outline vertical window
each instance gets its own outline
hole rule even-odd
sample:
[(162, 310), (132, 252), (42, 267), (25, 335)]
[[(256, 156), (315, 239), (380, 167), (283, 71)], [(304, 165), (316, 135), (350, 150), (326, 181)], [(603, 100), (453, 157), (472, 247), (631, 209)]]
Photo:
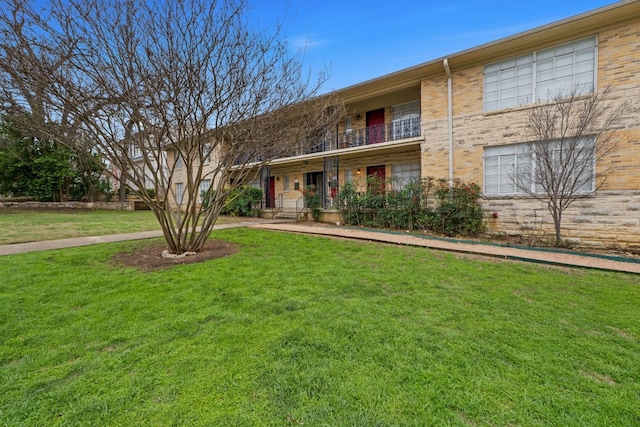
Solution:
[(413, 137), (420, 135), (420, 100), (409, 102), (392, 106), (392, 135), (394, 140)]
[(345, 120), (345, 132), (348, 133), (352, 131), (353, 130), (352, 123), (352, 118), (350, 117), (346, 117)]
[(595, 75), (595, 55), (596, 51), (595, 36), (591, 38), (541, 51), (537, 53), (536, 84), (536, 99), (545, 101), (552, 95), (559, 92), (574, 89), (580, 93), (590, 93), (594, 91)]
[(181, 155), (178, 150), (174, 150), (175, 166), (176, 169), (180, 169), (184, 167), (184, 164), (183, 159)]
[(288, 175), (284, 175), (283, 179), (284, 191), (289, 191), (290, 189), (290, 184), (289, 177)]
[(205, 179), (200, 182), (199, 191), (200, 189), (199, 199), (200, 197), (200, 202), (203, 202), (205, 194), (207, 193), (211, 185), (211, 180), (209, 179)]
[(533, 54), (529, 54), (495, 64), (485, 66), (485, 75), (484, 79), (485, 91), (484, 101), (485, 105), (485, 111), (488, 111), (528, 104), (533, 102)]
[(254, 177), (248, 184), (248, 186), (254, 188), (258, 189), (262, 189), (262, 187), (260, 177)]
[(353, 171), (350, 169), (345, 169), (345, 183), (353, 183)]
[(203, 164), (208, 164), (210, 163), (211, 149), (211, 145), (207, 143), (204, 147), (203, 160)]
[(420, 180), (420, 162), (416, 163), (412, 163), (393, 165), (393, 169), (392, 173), (393, 179), (393, 186), (395, 190), (399, 190), (403, 189), (406, 185), (416, 180)]
[(131, 147), (131, 155), (134, 159), (139, 157), (142, 155), (141, 152), (140, 147), (136, 144), (132, 144)]
[(596, 37), (592, 37), (524, 55), (484, 66), (484, 110), (489, 111), (529, 104), (539, 101), (545, 101), (551, 96), (563, 91), (576, 90), (580, 93), (590, 93), (594, 91), (595, 83), (597, 42)]
[(184, 191), (183, 183), (181, 181), (180, 183), (176, 183), (176, 204), (181, 205), (183, 201)]

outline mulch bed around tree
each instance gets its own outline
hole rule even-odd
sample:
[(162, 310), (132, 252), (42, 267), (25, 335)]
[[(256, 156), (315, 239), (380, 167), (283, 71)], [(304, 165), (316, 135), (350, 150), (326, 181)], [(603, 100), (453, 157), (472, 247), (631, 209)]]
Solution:
[(233, 244), (224, 240), (210, 239), (205, 244), (201, 250), (194, 255), (178, 258), (162, 258), (162, 251), (168, 248), (164, 242), (159, 242), (151, 244), (143, 243), (132, 251), (120, 252), (114, 255), (112, 262), (116, 265), (126, 267), (132, 267), (144, 272), (159, 270), (178, 265), (191, 264), (224, 257), (234, 254), (238, 251), (237, 247)]

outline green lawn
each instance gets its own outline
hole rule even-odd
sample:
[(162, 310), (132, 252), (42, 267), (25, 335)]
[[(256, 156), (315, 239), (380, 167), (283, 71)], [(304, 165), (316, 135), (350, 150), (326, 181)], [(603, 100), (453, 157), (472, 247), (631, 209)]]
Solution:
[(241, 251), (230, 257), (148, 273), (110, 264), (113, 253), (150, 242), (132, 242), (0, 257), (0, 425), (41, 426), (109, 425), (270, 426), (640, 426), (640, 276), (497, 261), (471, 261), (431, 250), (245, 229), (215, 231), (214, 236), (237, 243)]
[[(156, 230), (160, 229), (158, 222), (151, 211), (127, 211), (93, 210), (26, 210), (10, 208), (0, 208), (0, 244), (8, 244), (88, 236), (114, 234)], [(230, 222), (229, 218), (220, 218), (217, 223)]]

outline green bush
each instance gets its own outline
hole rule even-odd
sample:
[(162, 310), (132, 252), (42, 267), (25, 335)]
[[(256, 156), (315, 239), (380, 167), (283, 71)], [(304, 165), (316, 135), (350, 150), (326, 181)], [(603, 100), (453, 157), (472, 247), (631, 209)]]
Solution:
[[(227, 197), (224, 207), (223, 207), (220, 215), (249, 217), (254, 215), (256, 211), (256, 206), (262, 201), (262, 191), (256, 188), (247, 186), (240, 186), (239, 188), (233, 189)], [(205, 202), (202, 206), (206, 209)]]
[(320, 198), (315, 185), (309, 185), (303, 192), (305, 202), (305, 206), (311, 211), (313, 219), (316, 221), (319, 219), (321, 204)]
[(337, 200), (344, 224), (393, 229), (416, 230), (426, 230), (449, 236), (462, 235), (475, 235), (482, 230), (482, 213), (479, 201), (480, 189), (476, 183), (466, 183), (458, 180), (450, 187), (446, 179), (435, 180), (431, 177), (411, 182), (399, 190), (388, 190), (390, 182), (383, 181), (376, 177), (369, 177), (367, 181), (367, 191), (358, 194), (352, 184), (348, 183), (340, 189)]

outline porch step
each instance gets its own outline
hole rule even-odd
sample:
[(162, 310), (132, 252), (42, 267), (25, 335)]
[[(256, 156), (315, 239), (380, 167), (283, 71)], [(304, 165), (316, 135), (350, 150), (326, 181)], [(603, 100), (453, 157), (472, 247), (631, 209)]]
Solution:
[(297, 216), (295, 212), (290, 212), (280, 211), (282, 212), (278, 212), (275, 216), (274, 219), (293, 219), (293, 220), (297, 219)]
[(295, 209), (287, 208), (285, 208), (275, 213), (274, 219), (287, 219), (296, 220), (300, 217), (304, 216), (304, 213), (300, 213), (299, 216)]

